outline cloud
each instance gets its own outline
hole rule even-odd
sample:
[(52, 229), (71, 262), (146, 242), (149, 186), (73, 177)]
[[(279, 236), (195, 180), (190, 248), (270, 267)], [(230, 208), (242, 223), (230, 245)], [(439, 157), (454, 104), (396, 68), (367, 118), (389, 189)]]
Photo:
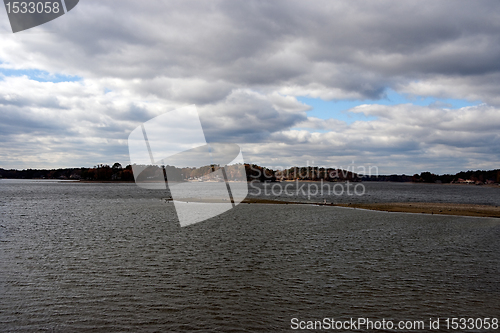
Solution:
[[(308, 158), (334, 163), (354, 158), (385, 165), (390, 170), (425, 167), (445, 168), (442, 156), (448, 165), (463, 168), (475, 165), (496, 166), (499, 160), (498, 144), (500, 95), (500, 34), (497, 15), (500, 9), (499, 1), (379, 1), (375, 2), (355, 1), (246, 1), (151, 1), (146, 4), (134, 0), (83, 1), (71, 13), (34, 29), (17, 34), (3, 33), (0, 48), (2, 67), (20, 71), (34, 69), (53, 75), (81, 77), (78, 82), (38, 82), (25, 77), (4, 76), (0, 82), (0, 148), (3, 162), (12, 166), (52, 154), (61, 158), (45, 158), (44, 163), (102, 162), (103, 158), (125, 158), (127, 133), (140, 123), (169, 110), (191, 104), (198, 105), (208, 141), (237, 142), (243, 144), (251, 157), (304, 164)], [(348, 124), (335, 119), (321, 119), (308, 115), (310, 107), (298, 101), (296, 97), (305, 96), (327, 100), (378, 100), (390, 89), (411, 95), (461, 99), (487, 104), (453, 111), (438, 102), (429, 107), (402, 104), (394, 106), (366, 105), (349, 110), (377, 118)], [(3, 15), (1, 31), (9, 32)]]
[(208, 142), (234, 142), (238, 143), (251, 142), (261, 142), (269, 139), (269, 134), (292, 127), (296, 124), (307, 119), (306, 112), (304, 112), (310, 108), (292, 97), (285, 97), (276, 93), (269, 95), (265, 95), (246, 89), (238, 89), (233, 91), (223, 100), (213, 104), (203, 106), (199, 108), (200, 117), (204, 128), (206, 137)]
[[(486, 105), (474, 107), (466, 107), (456, 110), (440, 109), (410, 105), (363, 105), (349, 110), (353, 112), (360, 112), (370, 116), (377, 116), (377, 120), (365, 121), (357, 121), (349, 125), (330, 120), (322, 123), (329, 124), (330, 131), (325, 133), (319, 132), (312, 133), (306, 130), (286, 130), (273, 133), (271, 142), (282, 142), (281, 146), (269, 144), (264, 148), (255, 150), (251, 158), (262, 161), (268, 159), (280, 161), (293, 161), (299, 165), (304, 165), (312, 160), (321, 165), (348, 165), (353, 159), (359, 163), (368, 165), (372, 164), (380, 166), (382, 172), (389, 173), (404, 170), (408, 172), (420, 172), (427, 169), (436, 172), (457, 172), (461, 168), (477, 168), (477, 161), (486, 168), (494, 168), (498, 161), (500, 143), (499, 120), (500, 110)], [(309, 124), (321, 123), (315, 119), (311, 118), (300, 125), (305, 127)], [(283, 153), (297, 158), (284, 158)]]
[(471, 101), (481, 101), (493, 106), (500, 106), (500, 76), (497, 71), (481, 75), (473, 75), (464, 77), (455, 75), (449, 76), (434, 76), (430, 78), (398, 84), (397, 89), (400, 91), (411, 95), (424, 96), (431, 96), (441, 98), (459, 98)]
[(5, 166), (22, 167), (33, 165), (37, 167), (55, 167), (84, 165), (94, 157), (92, 164), (96, 164), (101, 160), (107, 161), (111, 158), (127, 159), (126, 139), (131, 130), (138, 124), (164, 112), (173, 106), (155, 99), (145, 100), (136, 95), (126, 94), (106, 93), (104, 88), (98, 84), (87, 82), (63, 82), (57, 83), (33, 81), (25, 77), (6, 77), (0, 84), (0, 159)]
[[(480, 5), (462, 1), (449, 1), (417, 3), (413, 2), (382, 1), (372, 4), (356, 1), (336, 2), (320, 1), (308, 5), (300, 1), (247, 2), (235, 4), (231, 1), (191, 1), (153, 2), (145, 6), (141, 2), (120, 0), (101, 2), (91, 1), (80, 4), (76, 12), (38, 28), (56, 31), (39, 39), (37, 34), (5, 35), (5, 47), (0, 52), (0, 59), (23, 68), (38, 68), (90, 78), (112, 77), (125, 80), (142, 79), (136, 88), (158, 86), (162, 80), (194, 79), (188, 87), (180, 85), (182, 91), (209, 90), (210, 83), (219, 82), (220, 87), (211, 91), (214, 101), (233, 88), (253, 86), (274, 91), (285, 90), (296, 96), (305, 94), (327, 98), (377, 98), (382, 96), (386, 88), (443, 75), (447, 77), (459, 75), (471, 85), (466, 76), (488, 76), (497, 81), (500, 53), (498, 28), (493, 13), (499, 10), (500, 4), (494, 1), (482, 1)], [(174, 92), (172, 98), (208, 103), (211, 95), (193, 97), (188, 94)], [(498, 93), (498, 88), (491, 84), (487, 85)]]

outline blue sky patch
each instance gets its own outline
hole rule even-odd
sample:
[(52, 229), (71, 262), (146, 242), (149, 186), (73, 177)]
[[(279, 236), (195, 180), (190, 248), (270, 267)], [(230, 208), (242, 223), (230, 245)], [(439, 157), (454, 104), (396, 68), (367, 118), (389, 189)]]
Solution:
[(51, 82), (55, 83), (64, 82), (75, 82), (83, 80), (81, 77), (58, 74), (53, 74), (46, 71), (39, 70), (35, 69), (24, 69), (20, 70), (16, 69), (9, 69), (0, 67), (0, 80), (2, 75), (7, 77), (11, 77), (26, 76), (31, 80), (42, 82)]
[(367, 116), (361, 113), (354, 113), (347, 111), (354, 107), (365, 104), (395, 105), (400, 104), (410, 104), (422, 106), (432, 106), (440, 108), (445, 108), (456, 109), (468, 106), (480, 105), (482, 101), (477, 101), (471, 102), (466, 100), (456, 99), (443, 99), (431, 97), (416, 96), (412, 96), (405, 94), (400, 94), (391, 89), (388, 89), (384, 98), (377, 100), (344, 100), (326, 101), (319, 98), (301, 97), (297, 97), (297, 100), (314, 108), (308, 112), (308, 116), (324, 119), (328, 119), (332, 118), (344, 121), (349, 124), (358, 121), (368, 121), (377, 119), (372, 116)]

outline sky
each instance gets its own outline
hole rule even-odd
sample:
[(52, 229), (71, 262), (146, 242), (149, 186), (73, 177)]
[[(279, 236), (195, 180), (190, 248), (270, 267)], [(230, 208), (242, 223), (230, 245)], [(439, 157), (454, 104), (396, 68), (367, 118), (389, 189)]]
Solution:
[(237, 143), (241, 147), (245, 161), (273, 168), (313, 165), (328, 167), (377, 167), (380, 174), (411, 174), (426, 171), (442, 174), (468, 170), (500, 168), (500, 1), (293, 1), (288, 0), (258, 1), (192, 1), (82, 0), (71, 12), (43, 25), (13, 35), (5, 9), (0, 11), (0, 168), (11, 169), (77, 167), (91, 167), (98, 164), (130, 163), (127, 141), (129, 134), (142, 123), (169, 111), (195, 104), (208, 142)]

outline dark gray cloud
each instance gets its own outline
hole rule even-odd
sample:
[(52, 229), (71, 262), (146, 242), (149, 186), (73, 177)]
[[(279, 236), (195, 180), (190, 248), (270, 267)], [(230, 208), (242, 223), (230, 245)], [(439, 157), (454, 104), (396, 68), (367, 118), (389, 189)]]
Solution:
[(56, 96), (44, 96), (35, 99), (31, 96), (27, 96), (19, 92), (18, 93), (6, 94), (0, 95), (0, 106), (30, 107), (35, 107), (53, 109), (65, 109), (60, 103)]
[[(321, 163), (328, 164), (360, 159), (365, 163), (384, 163), (389, 170), (404, 170), (408, 164), (417, 169), (431, 164), (439, 168), (448, 163), (465, 167), (476, 165), (492, 166), (498, 163), (500, 88), (500, 2), (496, 1), (331, 1), (185, 1), (88, 0), (80, 3), (71, 13), (26, 33), (1, 35), (0, 65), (20, 69), (33, 68), (49, 72), (83, 77), (80, 83), (37, 83), (26, 78), (6, 78), (0, 82), (0, 135), (3, 139), (2, 156), (17, 156), (12, 147), (25, 148), (25, 156), (37, 156), (35, 147), (49, 147), (57, 162), (64, 160), (62, 152), (83, 163), (106, 156), (124, 156), (127, 134), (140, 123), (162, 113), (187, 104), (197, 103), (209, 141), (237, 142), (245, 145), (251, 158), (273, 161), (287, 161), (303, 165), (305, 160), (322, 158)], [(297, 101), (296, 96), (308, 96), (326, 99), (379, 99), (390, 89), (412, 95), (464, 99), (488, 103), (481, 107), (450, 110), (438, 103), (428, 107), (402, 105), (390, 107), (373, 105), (350, 111), (362, 112), (377, 119), (347, 124), (335, 119), (322, 120), (308, 116), (309, 107)], [(26, 161), (20, 157), (11, 157), (11, 161)], [(43, 158), (50, 161), (48, 150)]]
[(239, 143), (248, 142), (261, 142), (268, 139), (271, 133), (287, 129), (302, 121), (307, 120), (306, 111), (310, 108), (293, 99), (288, 99), (278, 95), (265, 96), (248, 90), (235, 90), (224, 100), (218, 103), (201, 107), (199, 109), (200, 118), (204, 129), (207, 141), (212, 142), (235, 142)]
[[(103, 2), (93, 1), (82, 2), (70, 16), (53, 22), (47, 29), (57, 27), (58, 35), (51, 41), (26, 38), (18, 54), (10, 57), (11, 61), (26, 62), (23, 54), (40, 53), (37, 65), (56, 71), (75, 73), (85, 77), (114, 77), (130, 80), (138, 77), (145, 86), (155, 85), (158, 78), (196, 79), (207, 83), (225, 81), (226, 88), (215, 89), (209, 94), (170, 94), (170, 98), (189, 103), (209, 103), (222, 99), (230, 87), (271, 87), (294, 86), (305, 87), (313, 83), (323, 86), (325, 90), (335, 89), (369, 98), (381, 97), (386, 88), (419, 80), (429, 80), (436, 76), (460, 76), (464, 77), (489, 75), (490, 79), (497, 80), (500, 61), (500, 38), (497, 14), (500, 10), (498, 1), (420, 1), (416, 2), (386, 1), (371, 2), (359, 1), (274, 1), (270, 2), (256, 1), (237, 2), (231, 1), (152, 1), (147, 4), (135, 1), (116, 0)], [(498, 89), (491, 85), (492, 94), (498, 94)], [(154, 88), (159, 96), (169, 95)]]

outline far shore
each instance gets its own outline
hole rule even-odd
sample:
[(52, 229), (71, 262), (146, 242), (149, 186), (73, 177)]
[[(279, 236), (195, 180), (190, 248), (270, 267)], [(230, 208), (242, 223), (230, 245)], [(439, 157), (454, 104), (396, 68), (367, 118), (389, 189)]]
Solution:
[[(0, 176), (0, 180), (4, 179), (7, 180), (26, 180), (41, 181), (39, 180), (48, 181), (56, 181), (78, 183), (107, 183), (111, 184), (116, 183), (135, 183), (135, 180), (93, 180), (71, 179), (43, 178), (1, 178)], [(460, 186), (467, 187), (476, 186), (492, 188), (496, 188), (500, 189), (500, 183), (484, 184), (479, 184), (451, 183), (436, 183), (414, 182), (383, 181), (378, 182), (376, 181), (365, 181), (361, 182), (355, 181), (348, 181), (354, 183), (388, 183), (409, 184), (430, 185), (453, 186)], [(281, 180), (283, 181), (269, 182), (267, 183), (269, 184), (296, 182), (297, 180)], [(298, 180), (300, 182), (319, 182), (319, 180)], [(183, 183), (194, 182), (196, 181), (172, 181), (172, 183)], [(141, 181), (141, 183), (157, 183), (157, 181)], [(256, 182), (258, 180), (253, 180), (251, 181), (247, 181), (247, 183)], [(337, 183), (335, 182), (325, 181), (325, 183)], [(339, 181), (339, 183), (345, 183), (344, 179), (343, 181)], [(227, 181), (230, 182), (235, 182), (233, 181)], [(209, 183), (211, 181), (206, 181)]]

